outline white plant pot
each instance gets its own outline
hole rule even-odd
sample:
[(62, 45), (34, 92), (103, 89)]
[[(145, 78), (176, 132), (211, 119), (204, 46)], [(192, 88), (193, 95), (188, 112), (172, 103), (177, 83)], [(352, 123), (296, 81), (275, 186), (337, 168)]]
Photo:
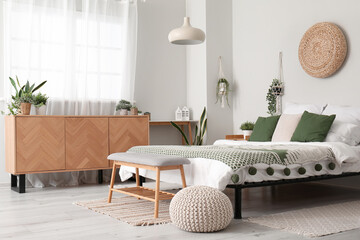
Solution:
[(253, 131), (254, 130), (242, 130), (244, 136), (244, 140), (245, 139), (250, 136), (251, 136), (251, 135)]
[(46, 105), (42, 105), (44, 106), (38, 107), (35, 108), (36, 114), (37, 115), (46, 115)]
[(128, 115), (128, 110), (126, 109), (120, 109), (120, 115)]

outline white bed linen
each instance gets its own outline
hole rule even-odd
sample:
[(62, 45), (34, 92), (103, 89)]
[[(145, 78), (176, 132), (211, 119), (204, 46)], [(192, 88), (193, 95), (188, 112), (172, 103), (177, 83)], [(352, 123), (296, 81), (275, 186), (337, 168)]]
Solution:
[[(258, 171), (254, 176), (248, 174), (248, 167), (244, 167), (236, 171), (240, 178), (237, 184), (241, 184), (245, 182), (258, 182), (272, 180), (302, 178), (319, 175), (330, 174), (336, 175), (345, 172), (360, 172), (360, 146), (350, 146), (346, 144), (338, 142), (305, 143), (283, 142), (276, 143), (270, 142), (253, 142), (226, 140), (217, 140), (213, 145), (263, 145), (294, 144), (305, 145), (307, 144), (330, 147), (333, 151), (336, 158), (337, 165), (334, 170), (329, 170), (327, 167), (329, 160), (320, 161), (323, 167), (322, 171), (315, 171), (314, 167), (317, 162), (310, 162), (302, 165), (306, 170), (305, 175), (300, 175), (297, 171), (300, 166), (299, 164), (294, 164), (286, 166), (291, 169), (291, 173), (288, 177), (283, 174), (284, 165), (272, 164), (271, 167), (275, 170), (274, 175), (270, 176), (266, 173), (266, 169), (270, 166), (267, 164), (254, 164)], [(190, 158), (190, 164), (184, 166), (187, 185), (204, 185), (216, 188), (223, 191), (228, 184), (233, 184), (231, 177), (234, 172), (230, 167), (220, 161), (202, 158)], [(181, 184), (180, 172), (177, 170), (170, 170), (168, 171), (162, 171), (160, 177), (161, 181)], [(131, 177), (135, 170), (133, 167), (121, 167), (119, 172), (120, 176), (123, 181)], [(156, 179), (155, 172), (143, 169), (139, 170), (140, 175), (152, 179)]]

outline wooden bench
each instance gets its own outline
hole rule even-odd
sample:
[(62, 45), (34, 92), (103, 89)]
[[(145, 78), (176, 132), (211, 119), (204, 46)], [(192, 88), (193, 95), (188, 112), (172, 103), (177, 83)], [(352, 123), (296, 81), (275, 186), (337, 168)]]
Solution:
[[(114, 161), (113, 164), (111, 181), (110, 186), (108, 199), (108, 203), (111, 203), (112, 195), (113, 191), (136, 197), (139, 199), (144, 199), (150, 201), (155, 202), (154, 218), (158, 218), (159, 200), (163, 200), (172, 199), (175, 194), (162, 191), (160, 191), (160, 171), (165, 170), (170, 170), (179, 169), (181, 176), (183, 189), (186, 185), (185, 175), (184, 173), (183, 164), (189, 164), (190, 162), (188, 159), (179, 157), (162, 155), (145, 154), (131, 153), (115, 153), (108, 156), (108, 159)], [(115, 177), (116, 173), (116, 168), (121, 166), (127, 166), (135, 168), (136, 178), (136, 187), (124, 188), (114, 188)], [(156, 190), (140, 186), (139, 168), (156, 171)]]

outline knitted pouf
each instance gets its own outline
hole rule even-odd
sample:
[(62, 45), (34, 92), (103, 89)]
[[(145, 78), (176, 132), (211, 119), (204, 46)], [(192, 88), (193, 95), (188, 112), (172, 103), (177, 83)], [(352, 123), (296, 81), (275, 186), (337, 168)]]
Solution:
[(232, 205), (228, 197), (223, 193), (217, 189), (205, 186), (192, 186), (181, 190), (174, 196), (170, 204), (170, 213), (171, 221), (178, 227), (183, 230), (193, 232), (212, 232), (221, 230), (227, 227), (233, 218), (233, 214)]

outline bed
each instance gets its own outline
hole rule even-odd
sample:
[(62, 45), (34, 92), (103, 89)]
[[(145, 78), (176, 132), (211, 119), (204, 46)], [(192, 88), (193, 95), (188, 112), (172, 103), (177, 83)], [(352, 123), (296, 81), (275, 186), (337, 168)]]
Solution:
[[(290, 183), (312, 181), (340, 177), (358, 175), (360, 171), (360, 146), (350, 146), (341, 142), (305, 143), (281, 142), (276, 143), (268, 142), (252, 142), (228, 140), (219, 140), (214, 143), (214, 147), (227, 149), (249, 149), (249, 151), (259, 150), (267, 152), (269, 148), (276, 149), (293, 149), (292, 154), (296, 153), (298, 149), (303, 149), (308, 148), (308, 152), (303, 152), (303, 155), (308, 157), (307, 159), (303, 157), (300, 162), (287, 164), (277, 163), (256, 163), (239, 167), (235, 169), (224, 162), (218, 160), (201, 157), (189, 157), (191, 164), (184, 166), (187, 183), (190, 185), (204, 185), (223, 190), (228, 187), (235, 189), (235, 205), (234, 218), (241, 218), (241, 190), (244, 188)], [(186, 148), (205, 148), (208, 153), (208, 146), (196, 147), (162, 146), (146, 146), (131, 148), (129, 152), (134, 152), (146, 154), (160, 154), (185, 156), (179, 153), (179, 149)], [(177, 172), (168, 171), (161, 174), (161, 181), (180, 184), (181, 180)], [(120, 176), (122, 180), (130, 178), (134, 172), (134, 169), (130, 167), (122, 167), (120, 170)], [(144, 169), (140, 169), (140, 175), (147, 178), (155, 179), (155, 173)], [(315, 148), (324, 150), (316, 153), (309, 157), (309, 152), (313, 152)], [(285, 167), (291, 171), (287, 177), (284, 172)], [(268, 174), (269, 168), (273, 169), (273, 174)], [(316, 165), (321, 165), (321, 169), (315, 169)], [(255, 169), (256, 173), (250, 171), (251, 168)], [(305, 169), (305, 173), (300, 171), (301, 168)], [(333, 167), (328, 165), (333, 164)]]
[[(176, 155), (189, 158), (191, 164), (185, 166), (186, 181), (190, 185), (204, 185), (220, 189), (231, 188), (235, 190), (234, 218), (242, 218), (241, 209), (241, 189), (246, 188), (312, 181), (350, 176), (360, 175), (360, 109), (329, 106), (328, 114), (337, 113), (338, 117), (331, 128), (325, 142), (293, 142), (289, 141), (279, 142), (256, 142), (218, 139), (213, 145), (196, 147), (172, 146), (142, 146), (132, 148), (128, 151), (146, 154), (155, 154)], [(181, 183), (180, 177), (171, 170), (161, 175), (161, 181), (172, 183)], [(122, 180), (130, 178), (134, 172), (134, 168), (122, 167), (119, 172)], [(141, 170), (140, 175), (147, 178), (155, 179), (155, 172)], [(298, 111), (303, 111), (303, 107), (296, 106)], [(319, 111), (323, 111), (324, 107), (318, 107)]]

